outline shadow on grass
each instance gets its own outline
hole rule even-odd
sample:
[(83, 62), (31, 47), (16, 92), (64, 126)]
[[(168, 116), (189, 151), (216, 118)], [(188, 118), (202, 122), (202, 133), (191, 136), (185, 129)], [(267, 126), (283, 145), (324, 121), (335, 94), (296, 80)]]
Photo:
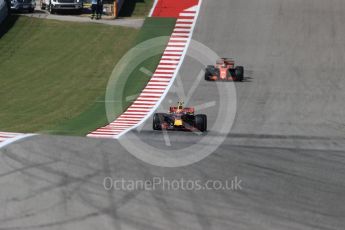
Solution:
[(0, 39), (13, 27), (19, 17), (18, 15), (11, 15), (7, 17), (0, 25)]
[(135, 9), (137, 3), (145, 3), (145, 0), (129, 0), (131, 1), (126, 1), (124, 2), (120, 12), (119, 13), (119, 17), (128, 17), (132, 16), (133, 13)]

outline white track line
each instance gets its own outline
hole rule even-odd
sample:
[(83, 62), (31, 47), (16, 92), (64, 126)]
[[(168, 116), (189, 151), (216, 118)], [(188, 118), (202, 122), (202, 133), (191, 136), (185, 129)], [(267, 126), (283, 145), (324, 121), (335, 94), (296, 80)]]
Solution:
[(150, 11), (149, 16), (150, 17), (152, 17), (152, 15), (157, 5), (158, 1), (159, 0), (155, 0), (153, 5)]
[(37, 134), (28, 134), (16, 133), (12, 133), (0, 132), (1, 139), (0, 140), (0, 149), (10, 144), (25, 138), (36, 135)]
[(195, 19), (179, 19), (178, 18), (177, 23), (187, 23), (185, 22), (193, 24), (194, 20)]

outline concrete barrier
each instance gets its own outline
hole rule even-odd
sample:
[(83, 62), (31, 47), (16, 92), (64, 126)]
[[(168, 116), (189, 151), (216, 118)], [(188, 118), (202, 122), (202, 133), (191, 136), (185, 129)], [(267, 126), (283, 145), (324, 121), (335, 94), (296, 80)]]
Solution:
[(7, 17), (8, 13), (8, 9), (7, 2), (4, 0), (0, 0), (0, 22), (1, 24), (6, 17)]

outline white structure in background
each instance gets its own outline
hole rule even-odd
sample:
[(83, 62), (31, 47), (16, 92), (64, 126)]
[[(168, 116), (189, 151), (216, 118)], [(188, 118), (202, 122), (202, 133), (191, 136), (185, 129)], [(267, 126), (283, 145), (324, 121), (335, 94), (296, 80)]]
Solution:
[(11, 0), (11, 10), (17, 10), (21, 11), (26, 10), (30, 12), (31, 13), (33, 13), (35, 9), (36, 5), (36, 1), (34, 0)]
[(6, 0), (0, 0), (0, 23), (5, 19), (8, 14), (8, 7), (5, 1)]
[(81, 0), (40, 0), (40, 6), (42, 10), (46, 10), (51, 13), (54, 13), (59, 10), (80, 10), (80, 12), (83, 8), (83, 1)]

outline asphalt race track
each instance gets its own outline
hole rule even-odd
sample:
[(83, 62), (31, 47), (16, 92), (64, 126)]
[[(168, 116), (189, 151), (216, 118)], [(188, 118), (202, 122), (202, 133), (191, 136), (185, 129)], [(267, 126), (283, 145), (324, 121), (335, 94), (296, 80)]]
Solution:
[[(164, 111), (181, 97), (187, 101), (187, 105), (199, 105), (200, 112), (208, 114), (209, 121), (209, 132), (205, 134), (178, 132), (159, 133), (151, 130), (151, 120), (137, 131), (130, 132), (123, 138), (129, 146), (139, 145), (138, 138), (145, 144), (137, 146), (145, 153), (147, 145), (166, 153), (168, 157), (184, 162), (183, 156), (192, 153), (185, 150), (192, 145), (215, 148), (213, 154), (191, 165), (175, 168), (153, 166), (134, 157), (115, 140), (103, 140), (73, 137), (35, 136), (15, 143), (0, 150), (0, 230), (53, 229), (80, 229), (84, 230), (105, 229), (173, 229), (275, 229), (328, 229), (343, 229), (345, 225), (345, 110), (344, 106), (345, 94), (344, 66), (345, 42), (345, 2), (341, 0), (261, 0), (204, 0), (193, 39), (203, 44), (220, 56), (234, 57), (236, 62), (245, 67), (245, 81), (234, 85), (228, 82), (220, 83), (206, 82), (199, 76), (202, 66), (195, 58), (187, 58), (180, 72), (180, 76), (159, 110)], [(135, 190), (131, 191), (106, 191), (103, 186), (103, 179), (108, 176), (115, 179), (142, 180), (152, 180), (156, 177), (163, 177), (170, 180), (183, 178), (187, 180), (213, 180), (226, 181), (237, 177), (243, 182), (239, 190), (164, 191), (160, 189), (152, 191)], [(237, 101), (236, 114), (229, 114), (226, 125), (219, 121), (222, 100), (225, 91), (233, 92), (236, 87)], [(230, 134), (216, 128), (231, 125), (232, 116), (236, 115)], [(219, 146), (214, 142), (204, 141), (203, 137), (224, 140)], [(202, 59), (198, 52), (202, 53), (207, 49), (196, 49), (189, 51)], [(224, 102), (233, 102), (235, 98), (230, 98)]]

